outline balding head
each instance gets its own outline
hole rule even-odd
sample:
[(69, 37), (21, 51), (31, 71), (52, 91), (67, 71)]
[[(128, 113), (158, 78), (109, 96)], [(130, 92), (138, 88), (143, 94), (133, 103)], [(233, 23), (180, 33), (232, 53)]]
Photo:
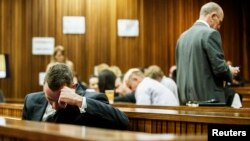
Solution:
[(203, 20), (204, 20), (209, 24), (211, 28), (218, 29), (216, 30), (220, 29), (220, 27), (224, 17), (224, 14), (222, 9), (218, 4), (213, 2), (210, 2), (205, 4), (201, 7), (200, 14), (200, 18), (198, 19)]
[(200, 16), (204, 16), (205, 17), (207, 15), (212, 13), (213, 12), (218, 12), (222, 11), (222, 8), (217, 4), (213, 2), (211, 2), (204, 4), (201, 8), (200, 12)]

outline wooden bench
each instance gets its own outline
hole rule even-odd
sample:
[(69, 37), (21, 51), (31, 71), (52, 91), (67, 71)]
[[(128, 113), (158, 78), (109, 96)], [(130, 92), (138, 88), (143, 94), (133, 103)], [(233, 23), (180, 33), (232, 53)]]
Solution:
[(42, 122), (27, 121), (10, 119), (8, 118), (0, 117), (0, 140), (9, 141), (46, 141), (50, 140), (59, 141), (88, 141), (93, 140), (122, 141), (147, 141), (145, 140), (154, 141), (164, 140), (169, 141), (183, 141), (181, 140), (190, 141), (207, 141), (207, 135), (186, 135), (162, 134), (153, 134), (134, 132), (115, 130), (110, 130), (104, 129), (94, 128), (83, 126), (70, 125), (62, 124), (57, 124)]

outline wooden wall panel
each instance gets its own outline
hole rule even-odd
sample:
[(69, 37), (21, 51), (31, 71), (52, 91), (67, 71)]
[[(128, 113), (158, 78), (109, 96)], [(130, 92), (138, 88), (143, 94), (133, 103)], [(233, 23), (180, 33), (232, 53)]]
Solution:
[(144, 42), (143, 36), (145, 26), (143, 25), (143, 21), (141, 20), (145, 17), (143, 17), (143, 2), (145, 1), (139, 0), (136, 1), (132, 0), (129, 0), (125, 1), (117, 1), (117, 19), (138, 19), (140, 24), (139, 31), (139, 37), (120, 37), (116, 36), (117, 45), (116, 47), (117, 53), (116, 51), (116, 56), (117, 64), (111, 64), (120, 66), (123, 72), (125, 73), (129, 68), (134, 67), (140, 67), (144, 66), (145, 62), (145, 53), (144, 55), (145, 46), (143, 46)]
[[(67, 52), (68, 58), (74, 62), (76, 71), (80, 79), (87, 82), (88, 76), (92, 74), (94, 66), (103, 62), (112, 65), (117, 65), (125, 72), (132, 67), (142, 67), (154, 64), (159, 65), (167, 74), (170, 66), (175, 64), (175, 48), (176, 42), (181, 33), (191, 26), (198, 18), (200, 6), (210, 0), (107, 0), (11, 0), (0, 0), (0, 53), (5, 53), (10, 55), (10, 62), (11, 76), (6, 79), (0, 79), (0, 89), (2, 89), (8, 99), (17, 99), (22, 100), (27, 93), (43, 90), (38, 84), (38, 76), (39, 72), (43, 72), (50, 60), (50, 56), (38, 55), (32, 55), (32, 37), (55, 37), (56, 45), (60, 44), (64, 46)], [(239, 65), (244, 77), (249, 80), (249, 32), (249, 20), (246, 8), (246, 0), (239, 1), (231, 0), (214, 0), (221, 5), (224, 10), (225, 16), (221, 32), (226, 59), (231, 60), (235, 65)], [(86, 34), (63, 34), (62, 27), (62, 20), (63, 16), (85, 16), (86, 20)], [(117, 19), (139, 19), (139, 37), (117, 37)]]

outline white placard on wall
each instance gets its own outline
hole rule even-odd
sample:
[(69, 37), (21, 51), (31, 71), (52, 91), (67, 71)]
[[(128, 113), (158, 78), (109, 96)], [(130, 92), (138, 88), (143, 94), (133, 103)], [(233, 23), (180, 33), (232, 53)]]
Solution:
[(55, 43), (55, 39), (52, 37), (33, 37), (32, 40), (32, 54), (35, 55), (52, 55), (54, 50)]
[(4, 54), (0, 54), (0, 78), (6, 78), (7, 74), (6, 61), (6, 59)]
[(85, 17), (83, 16), (64, 16), (63, 19), (63, 33), (66, 34), (84, 34), (85, 32)]
[(132, 37), (139, 36), (139, 21), (137, 20), (121, 19), (119, 19), (118, 22), (118, 36)]
[(39, 72), (39, 85), (42, 86), (43, 86), (46, 74), (46, 72)]

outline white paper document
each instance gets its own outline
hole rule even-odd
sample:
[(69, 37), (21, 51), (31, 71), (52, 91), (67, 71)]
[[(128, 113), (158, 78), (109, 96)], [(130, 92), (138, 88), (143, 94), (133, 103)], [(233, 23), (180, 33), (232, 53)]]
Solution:
[(35, 55), (52, 55), (54, 51), (55, 41), (56, 40), (52, 37), (33, 37), (32, 40), (32, 54)]
[(64, 16), (63, 19), (63, 33), (66, 34), (84, 34), (85, 32), (85, 17), (83, 16)]
[(46, 72), (39, 72), (39, 85), (42, 86), (43, 86), (46, 74)]
[(134, 37), (139, 36), (139, 21), (137, 20), (121, 19), (119, 19), (118, 22), (118, 36), (130, 37)]

